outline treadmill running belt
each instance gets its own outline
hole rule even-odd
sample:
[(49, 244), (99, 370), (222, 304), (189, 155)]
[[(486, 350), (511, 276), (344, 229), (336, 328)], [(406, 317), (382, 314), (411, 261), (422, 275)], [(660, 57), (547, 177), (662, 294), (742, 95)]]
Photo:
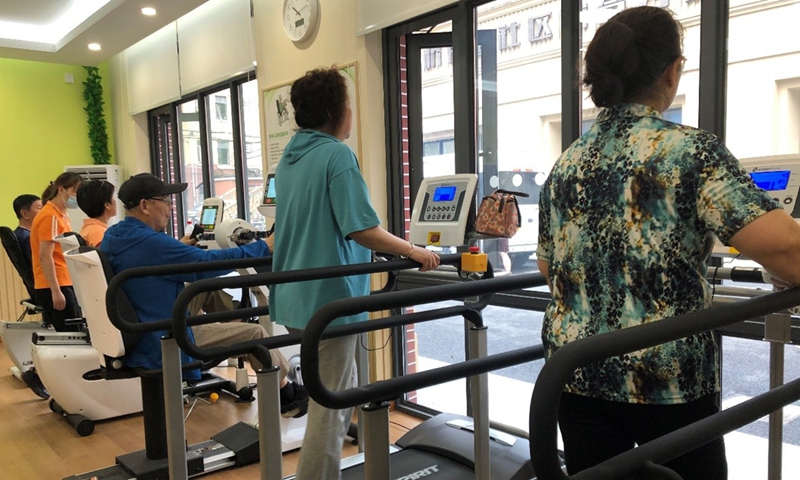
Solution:
[[(474, 479), (474, 471), (460, 464), (443, 457), (415, 449), (403, 449), (390, 456), (392, 480), (465, 480)], [(342, 472), (342, 480), (356, 480), (364, 478), (364, 464), (362, 463)]]

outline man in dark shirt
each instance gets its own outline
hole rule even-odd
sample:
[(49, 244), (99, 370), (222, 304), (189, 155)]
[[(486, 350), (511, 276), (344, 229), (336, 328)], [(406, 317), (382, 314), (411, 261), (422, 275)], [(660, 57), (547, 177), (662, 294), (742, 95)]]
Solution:
[[(13, 231), (19, 243), (21, 249), (29, 265), (32, 266), (30, 239), (30, 231), (33, 220), (36, 215), (42, 207), (42, 202), (39, 196), (31, 194), (24, 194), (15, 198), (13, 202), (13, 208), (18, 220), (19, 226)], [(49, 399), (49, 394), (42, 383), (33, 366), (26, 371), (22, 372), (21, 379), (35, 394), (44, 399)]]
[(39, 196), (28, 194), (24, 194), (15, 198), (13, 202), (14, 211), (18, 219), (19, 225), (14, 231), (21, 248), (30, 264), (31, 261), (30, 229), (35, 216), (42, 207), (42, 202)]

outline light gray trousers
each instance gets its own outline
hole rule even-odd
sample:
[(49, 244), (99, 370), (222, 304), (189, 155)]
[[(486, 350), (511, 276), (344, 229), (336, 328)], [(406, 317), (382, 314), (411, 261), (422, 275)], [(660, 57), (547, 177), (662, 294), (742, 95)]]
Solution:
[[(333, 480), (340, 479), (340, 462), (344, 440), (352, 418), (352, 408), (340, 410), (329, 410), (310, 399), (306, 432), (301, 449), (296, 480)], [(345, 390), (354, 386), (355, 376), (355, 351), (358, 335), (323, 340), (320, 344), (319, 357), (320, 373), (323, 384), (328, 388), (335, 391)]]

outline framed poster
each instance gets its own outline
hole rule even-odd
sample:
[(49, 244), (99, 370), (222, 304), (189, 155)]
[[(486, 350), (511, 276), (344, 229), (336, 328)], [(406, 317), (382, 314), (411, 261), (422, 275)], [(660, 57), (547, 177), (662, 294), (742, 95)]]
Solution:
[[(272, 87), (264, 89), (261, 96), (263, 121), (267, 164), (268, 171), (274, 171), (278, 164), (285, 148), (291, 138), (298, 129), (294, 119), (294, 112), (289, 95), (293, 81)], [(357, 63), (353, 62), (349, 64), (337, 67), (341, 75), (345, 78), (352, 114), (352, 126), (350, 138), (344, 141), (356, 154), (360, 163), (360, 139), (359, 106), (357, 74)]]

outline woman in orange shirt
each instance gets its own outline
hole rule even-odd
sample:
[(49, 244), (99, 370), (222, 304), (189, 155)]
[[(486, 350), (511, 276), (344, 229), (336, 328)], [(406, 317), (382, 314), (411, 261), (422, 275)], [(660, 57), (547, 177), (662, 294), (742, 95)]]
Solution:
[(47, 187), (42, 195), (44, 205), (34, 220), (31, 231), (31, 246), (35, 288), (34, 299), (39, 306), (43, 308), (43, 319), (58, 331), (78, 331), (79, 327), (67, 327), (64, 320), (80, 317), (80, 311), (61, 247), (55, 240), (58, 235), (72, 231), (66, 209), (77, 208), (76, 192), (83, 179), (78, 174), (71, 172), (64, 172)]

